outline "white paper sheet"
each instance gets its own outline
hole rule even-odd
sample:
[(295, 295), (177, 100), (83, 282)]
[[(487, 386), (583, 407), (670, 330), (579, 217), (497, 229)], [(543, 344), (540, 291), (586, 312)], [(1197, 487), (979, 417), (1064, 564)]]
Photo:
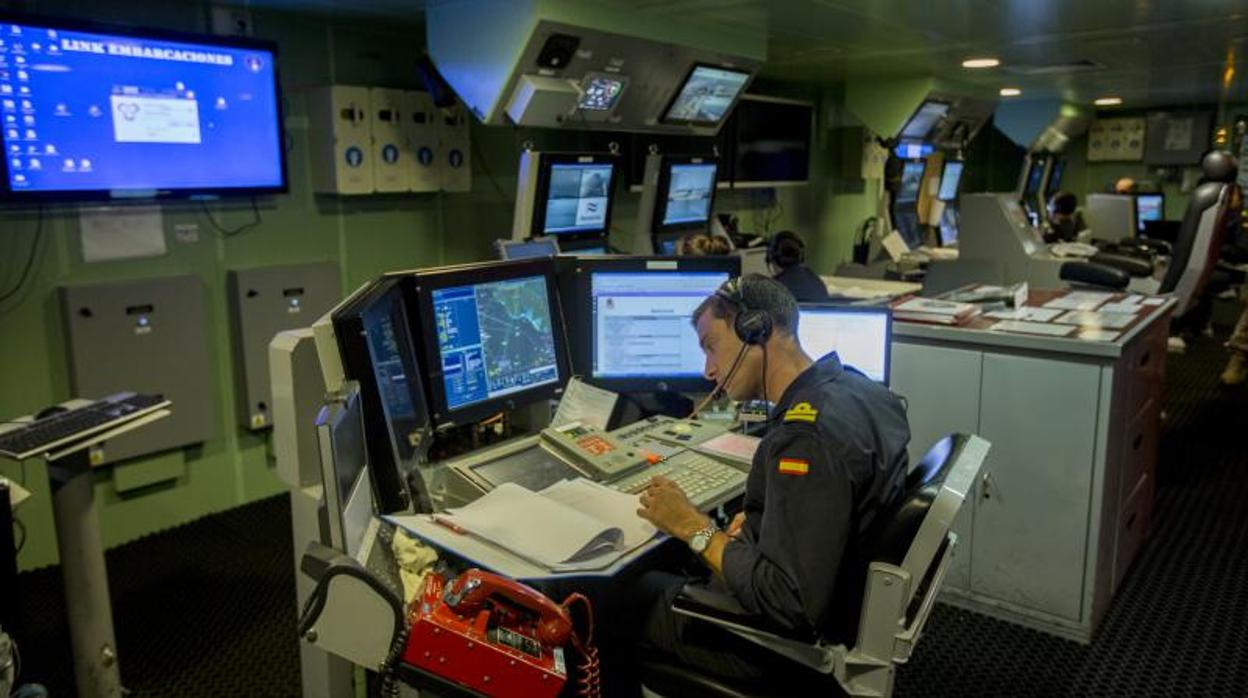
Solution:
[(1097, 312), (1115, 314), (1134, 315), (1146, 308), (1137, 304), (1130, 304), (1122, 302), (1120, 303), (1111, 303), (1100, 307)]
[(1094, 310), (1112, 298), (1114, 294), (1097, 292), (1078, 291), (1080, 292), (1071, 292), (1060, 298), (1055, 299), (1045, 303), (1043, 307), (1060, 309), (1089, 311)]
[(161, 256), (167, 252), (164, 234), (162, 210), (159, 206), (82, 207), (79, 211), (79, 220), (84, 261), (91, 262)]
[(639, 496), (620, 492), (586, 479), (579, 478), (561, 481), (542, 490), (540, 494), (548, 499), (562, 503), (583, 512), (591, 512), (604, 523), (619, 528), (623, 533), (623, 550), (631, 549), (647, 541), (658, 532), (655, 527), (635, 513), (640, 506)]
[(1047, 324), (1023, 321), (1003, 320), (988, 328), (993, 331), (1043, 335), (1052, 336), (1066, 336), (1075, 329), (1071, 326)]
[(1142, 305), (1149, 306), (1159, 306), (1164, 304), (1166, 300), (1165, 298), (1157, 297), (1152, 297), (1148, 298), (1144, 298), (1141, 302)]
[(1115, 330), (1082, 329), (1077, 336), (1080, 340), (1092, 341), (1111, 342), (1115, 340), (1120, 333)]
[(616, 393), (589, 385), (574, 376), (569, 380), (552, 422), (552, 426), (561, 426), (574, 422), (591, 425), (606, 432), (608, 422), (618, 399)]
[(603, 523), (571, 507), (553, 505), (549, 499), (513, 483), (504, 483), (469, 505), (448, 511), (443, 517), (473, 534), (487, 539), (528, 559), (553, 568), (577, 555), (606, 528)]
[(1071, 311), (1056, 319), (1054, 323), (1074, 325), (1096, 329), (1121, 329), (1131, 324), (1135, 318), (1135, 314), (1128, 314), (1101, 312), (1091, 312)]
[(1039, 322), (1049, 322), (1063, 313), (1062, 309), (1057, 309), (1027, 306), (1023, 306), (1012, 310), (1008, 309), (993, 311), (986, 314), (986, 316), (994, 319)]

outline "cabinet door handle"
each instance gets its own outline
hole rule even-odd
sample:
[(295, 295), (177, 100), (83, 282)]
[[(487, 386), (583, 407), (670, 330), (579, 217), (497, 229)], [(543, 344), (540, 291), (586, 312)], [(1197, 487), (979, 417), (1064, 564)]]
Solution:
[(990, 472), (985, 472), (981, 478), (981, 495), (982, 499), (987, 500), (991, 498), (991, 491), (992, 480)]

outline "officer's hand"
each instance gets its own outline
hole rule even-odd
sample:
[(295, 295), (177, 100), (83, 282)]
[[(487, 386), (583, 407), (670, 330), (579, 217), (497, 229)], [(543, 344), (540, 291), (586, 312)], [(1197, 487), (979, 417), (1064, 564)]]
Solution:
[(726, 532), (729, 537), (735, 538), (741, 533), (746, 519), (746, 513), (743, 511), (736, 514), (728, 525)]
[(641, 508), (637, 510), (639, 516), (649, 521), (659, 529), (686, 542), (690, 540), (695, 533), (709, 524), (710, 520), (692, 505), (683, 491), (675, 482), (662, 477), (655, 477), (640, 495)]

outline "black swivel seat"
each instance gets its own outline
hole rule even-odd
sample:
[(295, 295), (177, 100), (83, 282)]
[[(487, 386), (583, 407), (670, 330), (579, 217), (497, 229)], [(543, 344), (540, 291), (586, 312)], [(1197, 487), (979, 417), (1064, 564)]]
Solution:
[(885, 695), (891, 692), (894, 664), (906, 661), (925, 623), (951, 557), (956, 538), (949, 530), (971, 483), (975, 481), (988, 449), (987, 442), (975, 436), (953, 435), (940, 440), (907, 476), (904, 495), (897, 504), (882, 513), (861, 537), (856, 558), (844, 562), (854, 567), (837, 585), (852, 599), (858, 599), (856, 627), (845, 628), (841, 638), (819, 638), (779, 629), (762, 618), (748, 613), (732, 598), (695, 584), (688, 585), (673, 604), (673, 611), (713, 624), (759, 645), (759, 654), (776, 653), (791, 660), (791, 669), (756, 683), (719, 679), (659, 655), (646, 656), (641, 661), (642, 682), (648, 695), (724, 698), (835, 694)]

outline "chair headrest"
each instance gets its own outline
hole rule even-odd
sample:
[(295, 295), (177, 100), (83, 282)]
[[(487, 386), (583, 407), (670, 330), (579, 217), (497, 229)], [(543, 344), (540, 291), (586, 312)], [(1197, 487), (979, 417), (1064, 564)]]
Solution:
[(1228, 183), (1235, 181), (1238, 169), (1237, 161), (1231, 153), (1220, 150), (1211, 150), (1202, 157), (1201, 165), (1204, 176), (1210, 181)]

